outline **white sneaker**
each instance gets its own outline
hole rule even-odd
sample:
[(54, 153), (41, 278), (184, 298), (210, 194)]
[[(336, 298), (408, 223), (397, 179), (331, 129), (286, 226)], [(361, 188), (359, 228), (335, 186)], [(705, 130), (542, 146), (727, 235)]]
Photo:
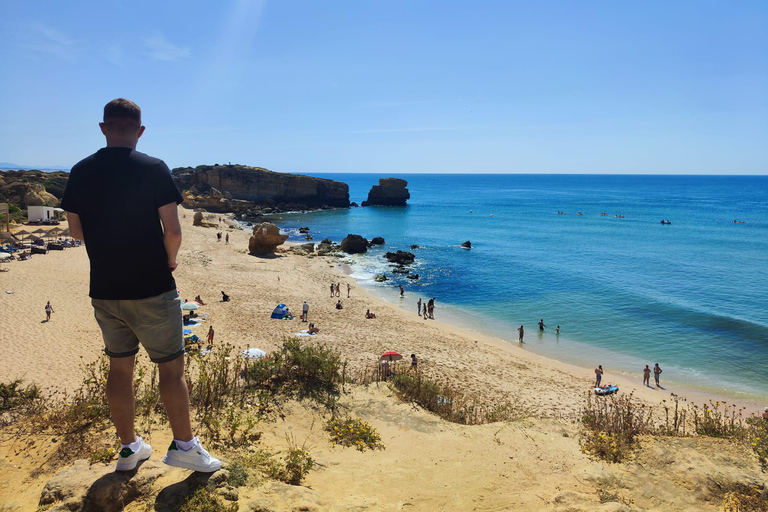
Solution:
[(132, 470), (137, 466), (138, 462), (148, 459), (152, 452), (151, 446), (143, 441), (142, 438), (137, 436), (137, 440), (141, 443), (136, 452), (127, 447), (122, 448), (118, 456), (118, 461), (116, 467), (116, 471), (125, 471)]
[(177, 446), (176, 442), (172, 441), (163, 460), (164, 463), (171, 466), (207, 473), (215, 472), (221, 468), (221, 461), (211, 456), (201, 445), (199, 440), (196, 436), (194, 439), (195, 443), (189, 450), (183, 450)]

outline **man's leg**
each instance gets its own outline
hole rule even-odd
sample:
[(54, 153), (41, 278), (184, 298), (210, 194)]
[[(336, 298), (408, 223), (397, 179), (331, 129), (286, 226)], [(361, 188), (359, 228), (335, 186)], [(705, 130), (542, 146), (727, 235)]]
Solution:
[(135, 440), (134, 422), (135, 412), (134, 407), (133, 374), (135, 355), (127, 357), (110, 357), (110, 366), (106, 389), (108, 403), (110, 408), (111, 416), (122, 444), (132, 444)]
[(190, 408), (188, 391), (184, 375), (184, 357), (180, 356), (168, 362), (158, 364), (159, 374), (159, 390), (167, 414), (174, 438), (181, 441), (188, 441), (193, 439), (193, 435), (190, 420)]

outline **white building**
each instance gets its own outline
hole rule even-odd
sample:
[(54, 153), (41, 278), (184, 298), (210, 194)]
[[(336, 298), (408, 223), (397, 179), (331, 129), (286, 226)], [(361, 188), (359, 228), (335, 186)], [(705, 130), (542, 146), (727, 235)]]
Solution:
[(54, 220), (59, 220), (63, 219), (64, 209), (45, 206), (27, 206), (28, 216), (28, 221), (32, 222)]

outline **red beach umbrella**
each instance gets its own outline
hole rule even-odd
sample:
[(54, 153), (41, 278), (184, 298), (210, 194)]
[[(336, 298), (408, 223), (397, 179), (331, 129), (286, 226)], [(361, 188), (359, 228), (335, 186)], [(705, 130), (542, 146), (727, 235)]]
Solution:
[(402, 359), (403, 357), (400, 353), (393, 351), (389, 351), (387, 352), (386, 352), (380, 356), (380, 360), (397, 361)]

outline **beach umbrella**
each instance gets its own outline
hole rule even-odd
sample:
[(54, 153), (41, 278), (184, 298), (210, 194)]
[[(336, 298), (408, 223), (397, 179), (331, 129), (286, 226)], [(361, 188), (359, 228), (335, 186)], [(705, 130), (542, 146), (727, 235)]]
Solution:
[(196, 310), (200, 308), (200, 305), (194, 302), (189, 302), (183, 303), (181, 307), (182, 310)]
[(0, 232), (0, 241), (16, 241), (16, 239), (14, 235), (8, 232)]
[(266, 356), (266, 352), (260, 349), (256, 348), (250, 348), (242, 352), (242, 356), (247, 359), (258, 359), (262, 358)]
[(386, 352), (380, 356), (380, 360), (397, 361), (403, 359), (403, 357), (400, 353), (393, 351), (389, 351), (387, 352)]
[(38, 229), (32, 232), (32, 234), (47, 234), (48, 230), (41, 228)]
[(17, 236), (21, 236), (23, 241), (24, 237), (31, 235), (31, 233), (26, 231), (22, 229), (22, 230), (17, 231), (12, 235), (19, 237)]

